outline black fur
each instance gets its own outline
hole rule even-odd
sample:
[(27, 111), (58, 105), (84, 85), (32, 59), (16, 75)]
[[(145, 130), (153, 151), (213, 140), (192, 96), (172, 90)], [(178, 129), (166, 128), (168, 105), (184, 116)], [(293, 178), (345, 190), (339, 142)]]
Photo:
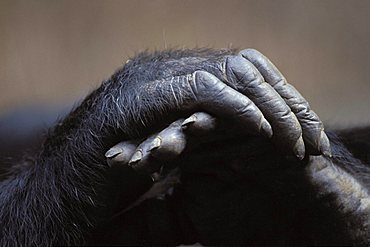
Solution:
[[(141, 137), (160, 129), (185, 113), (168, 111), (165, 98), (154, 99), (144, 92), (140, 91), (141, 85), (173, 76), (190, 74), (196, 70), (205, 70), (215, 74), (220, 72), (213, 66), (226, 55), (233, 54), (232, 50), (197, 49), (193, 50), (174, 50), (150, 53), (144, 52), (129, 61), (98, 89), (93, 92), (64, 119), (58, 122), (47, 134), (38, 152), (26, 158), (6, 172), (0, 186), (0, 246), (35, 245), (67, 245), (108, 243), (125, 244), (165, 244), (170, 245), (199, 242), (209, 244), (289, 245), (293, 246), (310, 244), (351, 243), (350, 235), (347, 224), (349, 215), (344, 216), (337, 210), (326, 207), (333, 199), (331, 194), (316, 198), (317, 188), (312, 187), (306, 176), (304, 167), (308, 160), (301, 162), (283, 155), (264, 139), (245, 136), (229, 138), (225, 137), (190, 153), (184, 153), (179, 162), (183, 172), (182, 185), (177, 188), (173, 196), (164, 201), (150, 200), (117, 218), (111, 218), (114, 213), (126, 206), (152, 185), (150, 178), (138, 174), (127, 168), (121, 168), (117, 171), (109, 170), (103, 155), (111, 146), (122, 140)], [(364, 187), (370, 188), (369, 169), (364, 163), (354, 158), (332, 133), (334, 157), (333, 161), (360, 180)]]

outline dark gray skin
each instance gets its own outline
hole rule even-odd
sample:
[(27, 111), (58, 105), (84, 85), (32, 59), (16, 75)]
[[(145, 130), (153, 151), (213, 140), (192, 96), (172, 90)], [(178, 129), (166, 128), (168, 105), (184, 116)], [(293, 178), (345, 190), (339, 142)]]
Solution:
[[(369, 225), (368, 194), (370, 169), (365, 160), (356, 159), (331, 132), (326, 132), (330, 138), (329, 143), (321, 122), (298, 92), (287, 83), (273, 65), (257, 51), (247, 50), (238, 54), (234, 50), (183, 49), (139, 54), (128, 62), (81, 102), (75, 109), (48, 131), (40, 147), (1, 174), (0, 187), (0, 246), (35, 246), (96, 244), (149, 245), (175, 245), (198, 242), (210, 245), (230, 244), (257, 246), (266, 245), (295, 246), (322, 243), (369, 245)], [(167, 193), (167, 189), (178, 182), (175, 166), (181, 170), (181, 183), (166, 200), (145, 200)], [(123, 145), (110, 148), (123, 140)], [(351, 242), (347, 242), (347, 234), (351, 235)]]
[[(269, 138), (273, 137), (274, 141), (285, 151), (290, 149), (299, 159), (303, 159), (307, 148), (309, 154), (323, 154), (327, 156), (331, 155), (329, 141), (324, 131), (323, 125), (319, 118), (310, 108), (307, 102), (294, 87), (287, 83), (283, 76), (269, 60), (257, 51), (252, 49), (248, 49), (240, 52), (238, 56), (228, 56), (216, 66), (219, 73), (218, 78), (206, 71), (197, 71), (190, 75), (175, 77), (149, 84), (143, 91), (153, 94), (172, 93), (173, 104), (181, 108), (204, 109), (208, 112), (217, 116), (232, 118), (241, 123), (248, 132), (254, 134), (259, 133)], [(144, 163), (143, 159), (153, 142), (158, 139), (153, 138), (142, 144), (129, 162), (135, 169), (140, 170)], [(116, 154), (111, 150), (106, 153), (110, 158)]]
[[(361, 178), (343, 168), (331, 158), (330, 143), (324, 131), (323, 125), (316, 114), (311, 110), (308, 103), (294, 87), (289, 84), (283, 76), (271, 62), (256, 50), (248, 49), (240, 52), (238, 56), (226, 57), (219, 67), (221, 73), (218, 78), (206, 72), (196, 72), (192, 75), (175, 78), (157, 84), (157, 88), (153, 92), (168, 90), (174, 94), (173, 98), (176, 104), (186, 107), (195, 103), (207, 112), (196, 112), (186, 119), (179, 119), (160, 132), (153, 135), (140, 144), (127, 141), (121, 142), (107, 151), (106, 156), (111, 165), (128, 165), (140, 172), (153, 173), (156, 177), (163, 162), (175, 160), (186, 148), (191, 149), (202, 144), (191, 140), (198, 139), (207, 139), (215, 130), (219, 120), (211, 115), (226, 116), (240, 121), (245, 128), (273, 139), (274, 143), (284, 150), (290, 149), (298, 159), (303, 159), (305, 152), (309, 160), (305, 170), (306, 175), (321, 197), (327, 195), (333, 196), (338, 212), (347, 219), (350, 235), (354, 242), (361, 246), (370, 243), (370, 195), (368, 189), (363, 183)], [(153, 188), (128, 207), (124, 212), (149, 198), (161, 197), (175, 184), (173, 179), (169, 179), (169, 183), (163, 182), (167, 178), (164, 173), (162, 180), (154, 184)], [(177, 87), (188, 88), (182, 91), (182, 95), (176, 95), (177, 90), (171, 90)], [(368, 172), (368, 168), (364, 165), (363, 169)], [(186, 145), (190, 139), (191, 147)]]

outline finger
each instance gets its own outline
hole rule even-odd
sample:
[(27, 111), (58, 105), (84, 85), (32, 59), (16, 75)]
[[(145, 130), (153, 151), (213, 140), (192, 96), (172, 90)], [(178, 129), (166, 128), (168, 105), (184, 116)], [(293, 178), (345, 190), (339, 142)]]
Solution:
[(180, 155), (184, 150), (186, 146), (187, 140), (185, 133), (183, 131), (183, 125), (184, 119), (181, 119), (174, 122), (169, 126), (160, 132), (152, 142), (149, 147), (150, 153), (152, 156), (163, 161), (169, 161), (174, 159)]
[(188, 134), (198, 136), (204, 135), (215, 130), (216, 126), (216, 118), (207, 113), (203, 112), (196, 112), (182, 122), (182, 129)]
[(158, 170), (164, 163), (164, 162), (172, 160), (179, 156), (182, 153), (186, 146), (186, 137), (183, 131), (182, 126), (184, 119), (179, 119), (160, 132), (151, 136), (139, 145), (133, 155), (129, 163), (130, 166), (137, 171), (141, 172), (152, 173)]
[(150, 154), (152, 145), (156, 142), (157, 135), (156, 134), (151, 136), (142, 142), (136, 149), (133, 153), (128, 163), (128, 165), (138, 172), (151, 174), (159, 170), (162, 165), (162, 163), (157, 160)]
[(273, 138), (275, 142), (277, 142), (281, 148), (292, 150), (298, 158), (304, 159), (305, 149), (302, 137), (302, 129), (296, 117), (284, 100), (272, 87), (272, 86), (265, 82), (263, 77), (257, 69), (252, 63), (240, 56), (231, 56), (226, 59), (225, 66), (225, 70), (226, 80), (237, 88), (242, 93), (250, 98), (262, 112), (272, 126), (274, 134)]
[(151, 83), (144, 85), (145, 88), (140, 91), (145, 95), (139, 95), (140, 98), (147, 100), (155, 98), (159, 98), (161, 102), (156, 102), (155, 108), (162, 108), (171, 111), (197, 110), (201, 109), (213, 114), (217, 117), (228, 118), (232, 118), (241, 123), (250, 131), (254, 133), (259, 133), (269, 137), (272, 137), (272, 130), (270, 125), (261, 112), (249, 98), (228, 86), (222, 82), (216, 77), (209, 73), (204, 71), (197, 71), (190, 75), (175, 77), (168, 79)]
[(248, 49), (240, 52), (241, 55), (255, 65), (256, 67), (261, 73), (265, 79), (281, 96), (285, 100), (287, 104), (296, 115), (302, 127), (303, 135), (304, 140), (311, 154), (322, 154), (330, 156), (331, 154), (330, 143), (324, 131), (324, 127), (316, 113), (311, 110), (309, 104), (295, 88), (288, 83), (284, 77), (274, 65), (263, 55), (259, 52), (253, 49)]
[(212, 131), (215, 127), (215, 118), (208, 114), (203, 112), (196, 112), (186, 119), (180, 119), (174, 122), (160, 132), (152, 136), (139, 145), (133, 155), (129, 163), (135, 170), (149, 172), (157, 170), (160, 166), (159, 164), (163, 164), (165, 162), (173, 160), (179, 156), (185, 150), (187, 143), (187, 135), (202, 135)]
[(186, 119), (180, 119), (174, 122), (166, 128), (156, 135), (158, 136), (153, 140), (150, 149), (151, 155), (158, 159), (165, 161), (173, 160), (179, 156), (189, 144), (187, 140), (200, 140), (196, 136), (201, 136), (211, 132), (216, 129), (216, 118), (207, 113), (201, 112), (196, 112)]
[(221, 117), (225, 117), (233, 118), (242, 124), (253, 133), (260, 133), (268, 137), (272, 137), (272, 129), (269, 123), (258, 108), (248, 97), (226, 85), (210, 73), (202, 71), (198, 71), (194, 75), (193, 91), (199, 96), (198, 98), (202, 109), (206, 109), (210, 112)]
[(109, 166), (121, 165), (128, 164), (128, 163), (135, 151), (138, 144), (138, 142), (136, 141), (125, 141), (117, 144), (111, 148), (105, 153), (105, 157), (107, 158), (107, 162)]

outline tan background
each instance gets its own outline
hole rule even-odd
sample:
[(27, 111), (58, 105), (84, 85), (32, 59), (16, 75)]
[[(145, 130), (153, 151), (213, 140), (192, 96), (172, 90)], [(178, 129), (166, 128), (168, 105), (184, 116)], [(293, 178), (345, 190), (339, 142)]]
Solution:
[(102, 79), (106, 78), (130, 56), (143, 49), (162, 49), (166, 47), (192, 47), (196, 46), (256, 48), (268, 55), (308, 100), (324, 121), (339, 126), (352, 124), (370, 124), (370, 1), (333, 0), (329, 1), (300, 0), (268, 1), (199, 1), (194, 0), (105, 1), (83, 0), (78, 1), (28, 0), (22, 1), (0, 0), (0, 115), (16, 108), (38, 103), (54, 106), (61, 105), (70, 105), (97, 86)]

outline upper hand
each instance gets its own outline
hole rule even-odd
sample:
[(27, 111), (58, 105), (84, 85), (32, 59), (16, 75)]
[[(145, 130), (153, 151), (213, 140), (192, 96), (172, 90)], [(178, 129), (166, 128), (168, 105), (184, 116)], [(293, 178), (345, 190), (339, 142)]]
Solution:
[(151, 173), (159, 168), (149, 165), (151, 158), (167, 160), (172, 159), (178, 155), (185, 149), (187, 136), (213, 130), (218, 117), (232, 119), (240, 123), (250, 132), (258, 133), (272, 139), (279, 146), (286, 150), (291, 150), (300, 160), (307, 154), (321, 154), (330, 155), (330, 144), (324, 130), (323, 124), (315, 113), (310, 108), (307, 102), (294, 87), (287, 83), (286, 79), (268, 59), (256, 50), (247, 49), (234, 56), (226, 56), (222, 62), (218, 63), (214, 74), (204, 71), (197, 71), (188, 75), (174, 77), (155, 82), (145, 84), (142, 89), (146, 92), (151, 92), (152, 96), (167, 100), (169, 107), (174, 106), (174, 110), (197, 109), (210, 113), (195, 113), (187, 119), (179, 119), (159, 133), (153, 135), (140, 144), (136, 141), (127, 141), (120, 143), (108, 150), (106, 156), (110, 163), (128, 163), (138, 170), (147, 170)]

